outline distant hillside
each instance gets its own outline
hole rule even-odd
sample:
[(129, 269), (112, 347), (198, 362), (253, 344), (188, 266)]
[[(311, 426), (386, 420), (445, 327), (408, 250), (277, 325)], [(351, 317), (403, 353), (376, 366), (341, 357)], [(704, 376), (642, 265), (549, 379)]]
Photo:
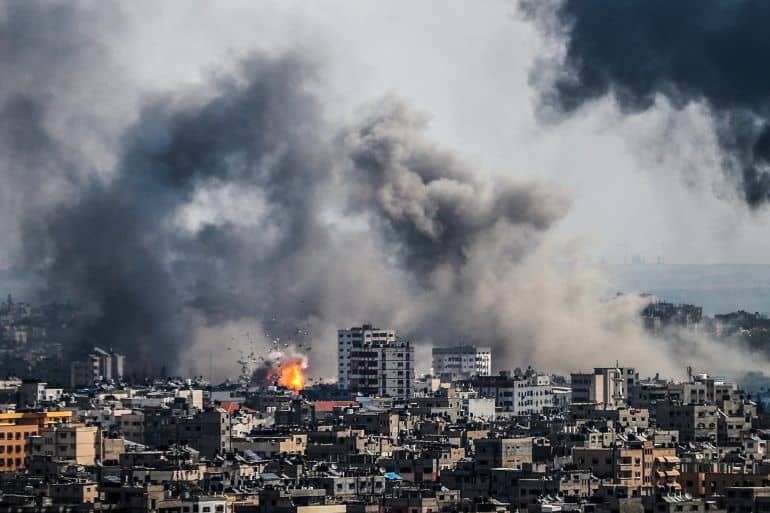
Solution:
[(703, 307), (704, 314), (710, 315), (743, 309), (752, 312), (770, 312), (770, 265), (728, 264), (701, 265), (697, 264), (648, 264), (608, 265), (599, 266), (612, 281), (612, 291), (635, 292), (650, 292), (669, 301), (695, 304)]

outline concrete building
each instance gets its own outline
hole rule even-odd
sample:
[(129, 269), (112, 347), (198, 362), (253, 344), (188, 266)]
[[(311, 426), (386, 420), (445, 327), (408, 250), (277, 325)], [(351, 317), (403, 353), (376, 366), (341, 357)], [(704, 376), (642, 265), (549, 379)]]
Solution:
[(125, 356), (114, 352), (109, 352), (95, 346), (92, 352), (83, 360), (70, 362), (70, 385), (72, 388), (93, 385), (95, 382), (103, 380), (119, 380), (123, 378), (124, 370)]
[(47, 382), (31, 381), (24, 381), (18, 391), (18, 400), (20, 405), (24, 407), (33, 407), (45, 402), (51, 402), (60, 400), (64, 392), (62, 388), (48, 387)]
[(533, 440), (532, 437), (519, 437), (515, 438), (496, 438), (478, 439), (474, 441), (475, 455), (477, 466), (480, 470), (504, 467), (505, 468), (519, 468), (526, 463), (532, 463)]
[(41, 429), (59, 423), (68, 421), (73, 414), (69, 411), (64, 412), (42, 412), (10, 413), (0, 414), (0, 472), (20, 470), (25, 468), (28, 454), (27, 447), (31, 438), (39, 435)]
[(50, 484), (49, 493), (54, 502), (62, 504), (76, 504), (93, 503), (97, 501), (98, 497), (98, 488), (97, 483), (87, 480), (82, 480), (78, 481)]
[(366, 344), (375, 344), (384, 345), (395, 342), (396, 338), (395, 330), (383, 329), (374, 328), (371, 324), (365, 324), (359, 327), (353, 327), (347, 330), (338, 330), (338, 386), (344, 389), (348, 389), (350, 385), (350, 368), (352, 356), (352, 352), (354, 348), (362, 348)]
[(744, 513), (765, 512), (770, 511), (770, 486), (737, 486), (727, 489), (725, 504), (727, 513)]
[(552, 389), (549, 376), (534, 373), (521, 376), (512, 376), (505, 371), (495, 376), (478, 376), (470, 380), (471, 386), (478, 391), (480, 397), (492, 398), (496, 399), (496, 407), (503, 412), (519, 415), (541, 414), (545, 411), (554, 407)]
[(413, 396), (414, 372), (414, 348), (408, 340), (397, 337), (394, 330), (382, 330), (366, 324), (364, 326), (338, 331), (338, 382), (340, 387), (352, 393), (367, 396), (385, 396), (404, 399)]
[(222, 496), (201, 496), (188, 499), (182, 501), (182, 512), (189, 513), (197, 512), (200, 513), (228, 513), (229, 511), (227, 499)]
[(479, 347), (472, 345), (464, 345), (448, 347), (433, 347), (432, 352), (432, 362), (433, 374), (441, 377), (447, 381), (470, 378), (474, 376), (486, 376), (491, 375), (492, 366), (491, 349), (487, 347)]
[(42, 429), (39, 436), (30, 437), (29, 446), (30, 457), (45, 456), (55, 460), (71, 461), (81, 465), (94, 465), (97, 459), (99, 444), (99, 429), (95, 426), (87, 426), (79, 424), (50, 425)]
[(675, 446), (655, 446), (650, 440), (630, 440), (623, 443), (617, 443), (610, 447), (574, 447), (572, 453), (573, 464), (580, 469), (589, 469), (599, 478), (611, 480), (613, 484), (622, 484), (633, 489), (659, 487), (670, 487), (671, 483), (667, 482), (667, 472), (671, 472), (671, 465), (678, 463)]
[[(232, 439), (231, 434), (232, 419), (230, 414), (222, 408), (209, 408), (192, 417), (183, 419), (175, 424), (176, 430), (175, 443), (188, 445), (199, 451), (202, 456), (210, 458), (227, 452), (231, 450)], [(145, 430), (148, 428), (145, 421)]]
[(636, 373), (634, 368), (608, 367), (604, 368), (595, 368), (592, 373), (571, 373), (572, 403), (595, 403), (604, 408), (615, 408), (627, 404), (629, 389), (635, 387), (636, 381)]
[(656, 415), (657, 426), (663, 429), (669, 429), (678, 430), (681, 442), (709, 441), (716, 442), (718, 434), (718, 411), (717, 406), (710, 404), (685, 404), (666, 402), (657, 404)]
[(36, 425), (0, 425), (0, 472), (6, 472), (19, 470), (25, 468), (26, 454), (26, 446), (30, 437), (37, 435), (38, 429)]

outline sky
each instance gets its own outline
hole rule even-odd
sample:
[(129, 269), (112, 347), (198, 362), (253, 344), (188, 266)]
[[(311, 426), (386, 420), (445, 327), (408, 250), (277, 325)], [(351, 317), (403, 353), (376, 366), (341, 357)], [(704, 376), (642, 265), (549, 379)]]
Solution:
[[(622, 263), (633, 255), (674, 264), (769, 263), (765, 197), (748, 203), (728, 158), (750, 170), (761, 168), (764, 104), (750, 96), (725, 99), (692, 77), (640, 59), (659, 79), (653, 86), (631, 83), (612, 51), (592, 55), (584, 42), (593, 13), (568, 0), (537, 3), (489, 0), (484, 2), (297, 2), (293, 1), (151, 2), (0, 3), (0, 71), (11, 79), (0, 85), (0, 103), (8, 121), (0, 126), (0, 161), (9, 186), (0, 191), (0, 224), (7, 235), (0, 244), (0, 265), (35, 275), (42, 293), (82, 297), (99, 315), (83, 339), (109, 342), (150, 367), (156, 350), (174, 371), (203, 372), (214, 347), (248, 352), (252, 337), (269, 344), (279, 337), (295, 351), (303, 352), (294, 333), (310, 331), (319, 344), (309, 359), (316, 376), (332, 376), (335, 362), (313, 355), (333, 349), (335, 329), (368, 321), (397, 327), (417, 341), (424, 362), (431, 343), (471, 341), (494, 346), (500, 368), (532, 363), (556, 371), (593, 366), (596, 354), (632, 359), (643, 343), (649, 353), (639, 366), (650, 371), (664, 359), (664, 372), (726, 364), (715, 341), (689, 339), (673, 349), (638, 330), (638, 297), (608, 299), (609, 277), (586, 262)], [(747, 121), (754, 146), (746, 157), (729, 124)], [(727, 372), (765, 363), (744, 353), (732, 359)], [(216, 364), (220, 377), (235, 373), (235, 357)], [(574, 38), (565, 37), (566, 19), (575, 20)], [(607, 87), (591, 88), (597, 75)], [(688, 52), (672, 47), (674, 57)]]
[(569, 189), (575, 203), (559, 228), (562, 237), (584, 239), (589, 257), (619, 263), (637, 253), (652, 262), (660, 256), (668, 263), (768, 263), (767, 209), (753, 212), (713, 193), (719, 186), (719, 164), (710, 119), (695, 106), (678, 113), (662, 97), (655, 109), (630, 116), (622, 114), (611, 99), (596, 99), (564, 123), (542, 123), (538, 118), (538, 93), (532, 82), (533, 67), (556, 46), (522, 15), (514, 1), (488, 1), (470, 7), (464, 2), (328, 2), (313, 4), (290, 2), (228, 2), (225, 6), (199, 3), (184, 9), (173, 2), (157, 8), (149, 20), (142, 2), (129, 7), (127, 36), (118, 42), (123, 61), (139, 83), (166, 87), (196, 82), (207, 69), (255, 47), (275, 52), (290, 48), (316, 55), (323, 63), (321, 87), (325, 88), (327, 115), (342, 118), (363, 102), (392, 90), (431, 115), (430, 132), (491, 173), (513, 174), (555, 180)]

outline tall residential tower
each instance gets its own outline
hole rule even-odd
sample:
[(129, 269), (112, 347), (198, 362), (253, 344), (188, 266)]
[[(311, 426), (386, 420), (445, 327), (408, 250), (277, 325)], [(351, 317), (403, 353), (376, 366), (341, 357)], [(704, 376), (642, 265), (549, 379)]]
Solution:
[(399, 398), (411, 398), (414, 379), (414, 349), (411, 342), (396, 336), (395, 329), (378, 329), (368, 323), (361, 326), (338, 331), (338, 386), (353, 393), (370, 396), (387, 396)]

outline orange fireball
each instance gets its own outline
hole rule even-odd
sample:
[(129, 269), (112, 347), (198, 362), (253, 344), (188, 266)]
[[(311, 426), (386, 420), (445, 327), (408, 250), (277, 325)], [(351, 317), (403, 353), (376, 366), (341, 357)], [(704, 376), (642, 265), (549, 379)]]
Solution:
[(295, 361), (283, 365), (280, 369), (280, 376), (278, 380), (278, 384), (296, 391), (303, 389), (305, 384), (305, 378), (302, 367), (302, 363), (299, 361)]

